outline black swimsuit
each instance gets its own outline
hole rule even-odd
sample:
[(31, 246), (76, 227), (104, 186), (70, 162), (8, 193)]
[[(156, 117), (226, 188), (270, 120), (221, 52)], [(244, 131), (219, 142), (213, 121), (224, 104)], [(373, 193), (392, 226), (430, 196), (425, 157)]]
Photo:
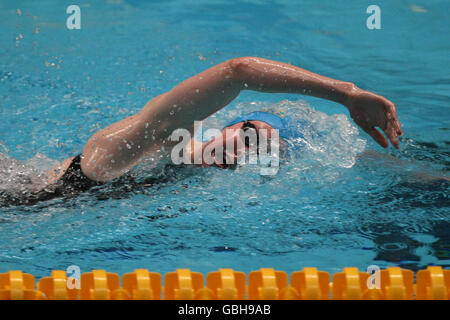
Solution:
[(68, 194), (86, 191), (94, 186), (102, 185), (103, 183), (91, 180), (82, 172), (81, 167), (81, 153), (73, 159), (70, 165), (66, 171), (61, 178), (62, 185), (62, 189), (63, 194)]
[(15, 205), (32, 205), (40, 201), (50, 200), (54, 198), (74, 195), (88, 190), (94, 186), (102, 185), (104, 183), (91, 180), (82, 172), (80, 163), (81, 161), (81, 153), (73, 158), (68, 168), (60, 179), (54, 184), (48, 186), (37, 192), (29, 194), (24, 194), (18, 197), (5, 194), (0, 194), (0, 207)]
[[(52, 184), (37, 192), (18, 197), (0, 193), (0, 207), (15, 205), (32, 205), (40, 201), (44, 201), (59, 197), (69, 197), (88, 190), (95, 186), (105, 185), (105, 182), (92, 181), (81, 171), (81, 153), (73, 158), (69, 166), (63, 175), (56, 183)], [(145, 189), (155, 184), (176, 180), (175, 175), (175, 170), (181, 166), (175, 165), (165, 165), (164, 174), (137, 180), (132, 176), (125, 175), (121, 177), (116, 181), (112, 182), (112, 186), (116, 188), (113, 192), (109, 189), (105, 191), (98, 190), (97, 199), (118, 198), (125, 197), (127, 192)]]

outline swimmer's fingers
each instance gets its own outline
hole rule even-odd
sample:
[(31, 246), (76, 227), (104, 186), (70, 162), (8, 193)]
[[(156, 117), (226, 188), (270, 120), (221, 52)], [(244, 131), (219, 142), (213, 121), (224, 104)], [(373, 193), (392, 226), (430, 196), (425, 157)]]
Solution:
[(380, 145), (384, 148), (387, 148), (389, 144), (387, 140), (381, 132), (379, 131), (374, 127), (360, 127), (368, 134)]
[(399, 143), (398, 136), (402, 134), (402, 130), (399, 122), (397, 117), (395, 105), (391, 102), (387, 100), (386, 112), (386, 116), (387, 120), (385, 126), (382, 128), (386, 135), (389, 139), (392, 144), (395, 148), (399, 149)]
[(385, 136), (378, 130), (374, 127), (380, 128), (385, 134), (394, 147), (398, 149), (399, 145), (398, 136), (402, 134), (402, 131), (397, 116), (395, 104), (383, 97), (367, 91), (361, 90), (351, 97), (347, 106), (354, 121), (379, 144), (386, 149), (389, 144)]
[(393, 127), (398, 136), (403, 134), (400, 123), (398, 119), (395, 105), (391, 101), (390, 103), (390, 110), (392, 111), (393, 117), (392, 121), (393, 123)]
[(395, 148), (399, 149), (399, 145), (398, 132), (393, 124), (389, 123), (388, 123), (387, 127), (384, 131), (385, 133), (388, 137), (390, 141)]
[(350, 112), (351, 116), (357, 125), (373, 138), (376, 142), (384, 148), (387, 148), (389, 144), (387, 140), (381, 132), (377, 130), (374, 126), (375, 122), (371, 123), (370, 118), (368, 118), (364, 119), (364, 114), (359, 111), (361, 110), (357, 109), (351, 109)]

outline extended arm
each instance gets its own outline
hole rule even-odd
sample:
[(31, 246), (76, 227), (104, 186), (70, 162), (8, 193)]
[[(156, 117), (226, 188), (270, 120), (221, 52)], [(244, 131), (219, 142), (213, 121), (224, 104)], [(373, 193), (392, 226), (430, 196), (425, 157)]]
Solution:
[[(374, 127), (378, 127), (384, 131), (394, 146), (398, 148), (398, 136), (402, 132), (397, 118), (395, 105), (383, 97), (367, 91), (360, 89), (352, 83), (340, 81), (316, 74), (292, 65), (255, 57), (245, 57), (230, 60), (209, 69), (183, 82), (170, 91), (164, 99), (166, 105), (160, 105), (164, 109), (159, 111), (163, 119), (171, 119), (174, 129), (179, 127), (191, 129), (194, 120), (201, 120), (221, 109), (233, 100), (241, 90), (253, 90), (262, 92), (281, 93), (295, 93), (313, 96), (337, 102), (347, 107), (352, 117), (358, 125), (375, 139), (382, 147), (387, 147), (388, 143), (384, 136)], [(176, 104), (182, 114), (178, 117), (169, 117), (170, 106)], [(154, 116), (156, 110), (151, 107), (148, 111), (148, 118)]]
[(247, 57), (236, 60), (235, 76), (241, 87), (264, 92), (279, 92), (298, 93), (318, 97), (337, 102), (347, 107), (353, 120), (380, 145), (386, 148), (388, 144), (387, 139), (374, 127), (379, 127), (384, 132), (395, 147), (399, 149), (398, 135), (403, 134), (398, 119), (394, 103), (379, 95), (360, 89), (352, 83), (340, 81), (325, 77), (291, 65), (259, 58)]
[(350, 83), (331, 79), (288, 64), (255, 57), (245, 57), (226, 61), (202, 72), (182, 82), (170, 91), (151, 100), (137, 115), (127, 118), (104, 129), (94, 135), (85, 146), (83, 153), (85, 157), (81, 163), (83, 171), (89, 178), (97, 180), (109, 180), (121, 175), (139, 162), (145, 154), (149, 154), (170, 143), (166, 140), (176, 128), (185, 128), (193, 132), (194, 121), (204, 119), (224, 107), (237, 97), (241, 90), (249, 89), (264, 92), (295, 93), (310, 95), (338, 102), (348, 107), (352, 118), (382, 146), (387, 147), (387, 140), (374, 126), (380, 127), (387, 135), (394, 146), (398, 147), (397, 135), (401, 133), (394, 104), (385, 98), (360, 89)]

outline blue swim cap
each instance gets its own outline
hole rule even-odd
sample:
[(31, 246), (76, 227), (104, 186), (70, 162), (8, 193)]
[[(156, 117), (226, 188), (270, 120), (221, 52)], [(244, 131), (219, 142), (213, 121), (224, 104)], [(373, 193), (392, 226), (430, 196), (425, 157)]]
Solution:
[(228, 127), (237, 123), (242, 122), (247, 120), (249, 121), (253, 120), (262, 121), (266, 123), (275, 129), (277, 129), (280, 137), (286, 139), (292, 137), (289, 128), (289, 124), (288, 117), (282, 118), (274, 114), (262, 111), (255, 111), (238, 117), (232, 121), (227, 124), (224, 128)]

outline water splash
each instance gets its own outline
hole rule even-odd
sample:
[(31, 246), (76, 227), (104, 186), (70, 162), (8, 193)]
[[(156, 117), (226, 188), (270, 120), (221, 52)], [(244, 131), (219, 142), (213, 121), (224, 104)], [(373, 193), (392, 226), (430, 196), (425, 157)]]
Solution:
[(233, 107), (222, 110), (206, 120), (204, 124), (204, 132), (209, 128), (221, 128), (236, 117), (246, 113), (261, 110), (276, 114), (289, 120), (290, 138), (286, 140), (288, 147), (288, 155), (283, 164), (298, 172), (303, 172), (311, 178), (310, 174), (316, 172), (318, 179), (323, 179), (323, 169), (333, 172), (337, 168), (349, 168), (353, 167), (359, 154), (365, 150), (366, 140), (360, 137), (358, 129), (354, 123), (350, 121), (346, 115), (342, 114), (328, 115), (312, 108), (304, 101), (300, 100), (296, 101), (284, 100), (273, 104), (266, 102), (238, 103)]
[[(23, 198), (32, 193), (43, 189), (46, 185), (46, 171), (48, 170), (58, 162), (51, 159), (42, 154), (37, 153), (30, 159), (23, 161), (18, 160), (0, 151), (0, 204), (8, 199), (18, 199)], [(3, 149), (6, 151), (5, 146)]]

